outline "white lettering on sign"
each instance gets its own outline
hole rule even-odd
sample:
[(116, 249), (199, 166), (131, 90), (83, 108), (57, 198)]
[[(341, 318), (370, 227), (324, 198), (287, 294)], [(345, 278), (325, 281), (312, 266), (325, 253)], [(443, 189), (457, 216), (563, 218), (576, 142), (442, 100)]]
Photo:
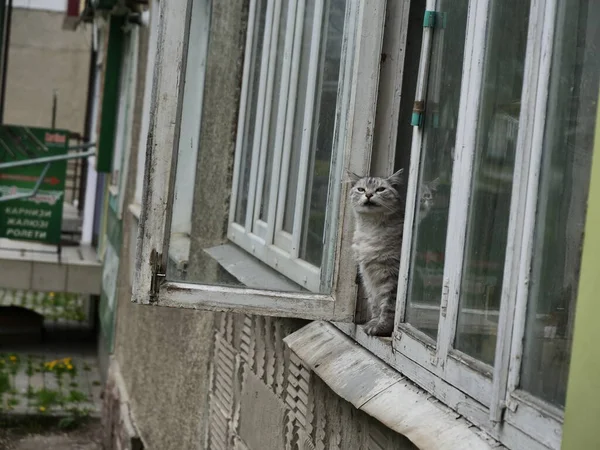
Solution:
[(4, 212), (8, 215), (13, 215), (34, 217), (45, 218), (50, 218), (52, 211), (49, 210), (35, 209), (19, 207), (7, 207)]
[(14, 217), (10, 217), (7, 221), (7, 226), (29, 227), (32, 228), (41, 228), (41, 229), (49, 227), (49, 222), (47, 220), (31, 219), (23, 219)]
[(26, 230), (14, 228), (8, 228), (6, 232), (6, 237), (22, 238), (42, 240), (46, 239), (47, 234), (44, 230), (44, 232), (36, 230)]

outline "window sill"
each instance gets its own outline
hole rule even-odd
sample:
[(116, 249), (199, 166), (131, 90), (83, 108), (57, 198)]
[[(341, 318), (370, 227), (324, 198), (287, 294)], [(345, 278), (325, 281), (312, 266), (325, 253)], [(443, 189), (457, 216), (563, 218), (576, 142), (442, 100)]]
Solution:
[(228, 243), (203, 250), (209, 255), (218, 262), (221, 267), (245, 286), (252, 288), (265, 289), (288, 292), (291, 291), (306, 291), (302, 287), (293, 282), (250, 255), (246, 252), (234, 244)]
[(364, 348), (358, 345), (333, 325), (322, 321), (315, 321), (283, 339), (289, 348), (338, 395), (355, 406), (378, 420), (391, 429), (407, 437), (421, 450), (443, 450), (490, 449), (497, 448), (497, 443), (476, 430), (467, 420), (439, 402), (431, 400), (431, 395), (416, 386), (405, 377)]

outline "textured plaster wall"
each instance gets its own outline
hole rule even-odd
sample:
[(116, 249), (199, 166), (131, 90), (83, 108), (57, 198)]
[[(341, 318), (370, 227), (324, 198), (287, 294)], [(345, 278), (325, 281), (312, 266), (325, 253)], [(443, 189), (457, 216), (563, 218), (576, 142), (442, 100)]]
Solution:
[(7, 79), (5, 114), (5, 123), (12, 124), (47, 127), (51, 126), (53, 91), (56, 90), (58, 98), (56, 126), (80, 133), (84, 132), (85, 114), (91, 44), (91, 34), (89, 26), (81, 25), (76, 31), (62, 30), (64, 13), (29, 9), (14, 8), (13, 13)]

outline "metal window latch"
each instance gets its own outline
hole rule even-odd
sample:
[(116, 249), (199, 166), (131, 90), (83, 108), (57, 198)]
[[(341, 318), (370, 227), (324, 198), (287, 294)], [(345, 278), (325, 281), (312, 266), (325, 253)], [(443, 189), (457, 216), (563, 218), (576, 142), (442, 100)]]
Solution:
[(443, 285), (442, 290), (441, 304), (440, 305), (441, 313), (442, 317), (446, 317), (447, 311), (449, 292), (449, 278), (445, 277)]
[(162, 254), (158, 253), (155, 249), (153, 249), (150, 256), (150, 263), (152, 270), (152, 276), (150, 290), (150, 301), (153, 302), (157, 301), (157, 297), (160, 289), (160, 285), (165, 281), (166, 275), (164, 268), (162, 264)]

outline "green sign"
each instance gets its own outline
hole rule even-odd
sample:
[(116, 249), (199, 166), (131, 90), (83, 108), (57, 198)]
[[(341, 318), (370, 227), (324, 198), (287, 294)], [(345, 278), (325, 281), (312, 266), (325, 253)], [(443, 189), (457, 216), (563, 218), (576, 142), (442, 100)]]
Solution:
[[(40, 185), (36, 195), (21, 199), (0, 202), (0, 237), (19, 240), (36, 241), (55, 245), (60, 242), (66, 171), (67, 163), (63, 160), (51, 163)], [(16, 126), (0, 126), (0, 164), (10, 162), (33, 160), (37, 158), (66, 155), (68, 146), (68, 131)], [(5, 169), (0, 169), (0, 198), (8, 196), (32, 194), (46, 164), (28, 165)]]

